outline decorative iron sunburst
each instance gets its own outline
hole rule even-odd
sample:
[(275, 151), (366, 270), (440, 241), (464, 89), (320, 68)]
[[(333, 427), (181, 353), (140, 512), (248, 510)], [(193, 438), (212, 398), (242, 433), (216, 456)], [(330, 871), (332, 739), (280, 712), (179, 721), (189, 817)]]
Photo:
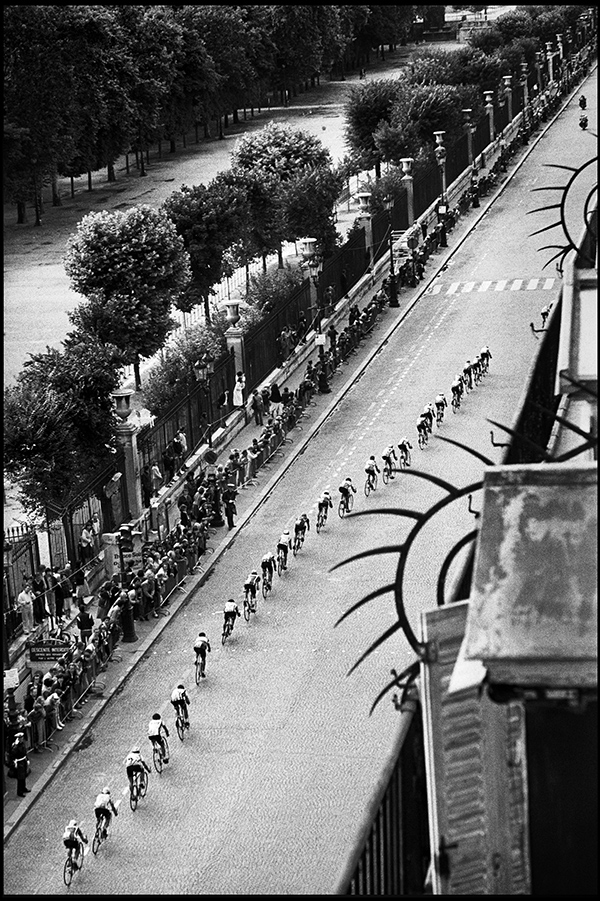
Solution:
[[(559, 203), (551, 204), (529, 211), (528, 215), (549, 210), (559, 210), (558, 220), (530, 234), (531, 237), (558, 227), (562, 228), (566, 243), (545, 245), (537, 250), (554, 249), (558, 251), (544, 264), (543, 269), (555, 260), (560, 259), (555, 267), (562, 276), (564, 258), (571, 251), (578, 253), (586, 264), (592, 267), (595, 261), (588, 256), (578, 242), (585, 227), (596, 239), (595, 222), (592, 214), (596, 204), (594, 200), (597, 194), (597, 179), (596, 175), (598, 158), (596, 156), (577, 168), (561, 164), (543, 164), (548, 168), (553, 168), (572, 173), (565, 184), (533, 188), (531, 192), (540, 191), (558, 191), (563, 193)], [(586, 198), (582, 208), (581, 200), (582, 192)], [(583, 219), (580, 217), (583, 208)]]
[[(417, 658), (399, 674), (395, 669), (391, 670), (393, 678), (376, 697), (370, 709), (370, 715), (385, 695), (394, 687), (403, 689), (400, 703), (393, 697), (396, 708), (401, 709), (419, 672), (420, 664), (432, 659), (432, 648), (417, 639), (407, 617), (404, 600), (404, 577), (408, 555), (416, 539), (426, 524), (451, 503), (484, 487), (482, 479), (459, 489), (439, 477), (413, 470), (404, 470), (403, 474), (431, 482), (444, 490), (447, 494), (423, 513), (405, 508), (378, 509), (350, 514), (354, 516), (392, 515), (416, 520), (404, 543), (375, 548), (349, 557), (332, 567), (331, 571), (361, 559), (391, 553), (399, 555), (395, 581), (377, 588), (352, 605), (336, 622), (336, 627), (365, 604), (390, 592), (394, 591), (397, 621), (377, 638), (348, 671), (348, 676), (376, 649), (399, 630), (403, 632)], [(583, 443), (568, 452), (555, 456), (548, 454), (545, 448), (537, 444), (523, 434), (492, 420), (486, 420), (491, 424), (501, 429), (539, 456), (540, 461), (557, 463), (566, 461), (592, 448), (597, 447), (598, 441), (592, 432), (587, 432), (537, 402), (529, 401), (530, 405), (583, 439)], [(474, 542), (479, 532), (477, 527), (461, 537), (454, 545), (446, 556), (438, 574), (436, 597), (437, 606), (442, 606), (446, 603), (445, 592), (446, 578), (452, 562), (463, 548)], [(455, 445), (490, 466), (494, 465), (493, 461), (466, 445), (453, 439), (438, 435), (437, 439)], [(575, 387), (595, 397), (594, 393), (578, 382), (566, 377)]]

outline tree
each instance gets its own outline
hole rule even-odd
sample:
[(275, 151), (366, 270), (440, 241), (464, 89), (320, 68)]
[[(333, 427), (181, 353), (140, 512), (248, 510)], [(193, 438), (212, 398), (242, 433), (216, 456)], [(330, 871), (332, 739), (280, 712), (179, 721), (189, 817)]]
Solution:
[(397, 97), (399, 87), (397, 81), (381, 79), (351, 89), (345, 108), (346, 124), (346, 142), (354, 154), (359, 158), (366, 169), (375, 168), (377, 178), (381, 177), (381, 164), (382, 158), (374, 139), (374, 134), (383, 122), (390, 124), (392, 110)]
[(66, 339), (64, 353), (47, 347), (47, 353), (34, 355), (17, 377), (16, 385), (4, 391), (4, 467), (6, 474), (18, 485), (25, 510), (42, 517), (49, 507), (61, 514), (89, 482), (90, 476), (110, 459), (116, 423), (110, 394), (119, 387), (123, 357), (115, 347), (101, 344), (88, 335), (73, 333)]
[(123, 352), (125, 362), (134, 364), (137, 390), (141, 388), (139, 365), (140, 359), (149, 357), (158, 351), (175, 324), (169, 314), (171, 305), (185, 291), (190, 279), (189, 257), (173, 225), (164, 213), (145, 206), (126, 211), (92, 213), (82, 219), (75, 234), (69, 240), (64, 264), (73, 289), (88, 298), (87, 303), (79, 305), (70, 315), (71, 321), (82, 331), (93, 335), (104, 344), (113, 344)]
[(310, 234), (316, 238), (320, 252), (325, 258), (332, 254), (338, 242), (339, 237), (335, 224), (335, 204), (344, 186), (344, 175), (325, 168), (315, 168), (300, 174), (282, 187), (282, 206), (283, 226), (289, 241)]

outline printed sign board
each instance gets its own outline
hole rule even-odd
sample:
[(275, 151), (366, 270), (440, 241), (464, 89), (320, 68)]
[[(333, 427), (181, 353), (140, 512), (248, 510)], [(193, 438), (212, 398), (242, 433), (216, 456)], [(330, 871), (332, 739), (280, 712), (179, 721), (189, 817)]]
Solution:
[(19, 688), (19, 674), (18, 669), (9, 669), (4, 671), (3, 681), (5, 689), (15, 688)]
[(54, 639), (47, 639), (31, 644), (28, 650), (31, 661), (36, 662), (50, 661), (55, 662), (61, 660), (70, 649), (70, 644)]

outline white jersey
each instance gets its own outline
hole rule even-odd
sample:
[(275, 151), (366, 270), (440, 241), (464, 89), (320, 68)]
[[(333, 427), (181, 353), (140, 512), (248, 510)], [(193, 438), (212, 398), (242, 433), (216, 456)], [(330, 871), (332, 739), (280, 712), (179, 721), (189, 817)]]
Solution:
[(369, 458), (366, 462), (365, 465), (365, 470), (374, 470), (376, 465), (376, 461)]
[(261, 561), (261, 566), (266, 566), (270, 564), (272, 565), (276, 562), (273, 554), (269, 553), (264, 555)]
[(135, 765), (143, 765), (143, 764), (140, 752), (136, 753), (130, 752), (126, 759), (126, 765), (127, 767)]
[(282, 534), (279, 539), (278, 544), (282, 545), (286, 545), (290, 546), (291, 544), (291, 538), (289, 534)]
[(171, 702), (176, 703), (184, 699), (186, 693), (185, 689), (175, 688), (171, 695)]
[(207, 636), (198, 636), (194, 644), (194, 648), (201, 649), (208, 646), (209, 642)]
[(237, 605), (232, 601), (227, 601), (224, 608), (224, 613), (235, 613), (237, 610)]
[(442, 394), (438, 394), (435, 399), (436, 406), (437, 405), (444, 405), (446, 402), (445, 396)]
[(148, 736), (151, 737), (159, 736), (161, 727), (163, 726), (162, 719), (157, 720), (155, 719), (151, 719), (148, 726)]
[(97, 795), (94, 806), (95, 809), (108, 807), (111, 803), (111, 796), (108, 794), (103, 792)]

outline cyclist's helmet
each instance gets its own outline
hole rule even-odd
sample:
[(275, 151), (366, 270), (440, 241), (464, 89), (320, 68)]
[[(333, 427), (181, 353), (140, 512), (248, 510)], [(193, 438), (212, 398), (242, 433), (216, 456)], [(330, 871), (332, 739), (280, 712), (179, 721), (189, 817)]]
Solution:
[(73, 819), (69, 822), (68, 827), (69, 828), (76, 828), (77, 826), (77, 821)]
[(289, 535), (289, 529), (285, 529), (283, 533), (285, 535)]
[(200, 632), (199, 633), (199, 637), (202, 637), (206, 635), (206, 633), (202, 631)]
[(328, 497), (330, 496), (330, 492), (327, 490), (326, 489), (323, 493), (324, 496)]
[(375, 460), (375, 456), (373, 455), (371, 455), (370, 458), (371, 460)]
[(183, 684), (179, 683), (176, 688), (183, 689), (185, 688)]
[(159, 720), (161, 719), (161, 715), (159, 713), (155, 713), (154, 715), (153, 713), (152, 719)]
[(232, 598), (230, 598), (227, 603), (235, 603), (235, 600)]
[(108, 794), (110, 794), (110, 788), (108, 787), (104, 787), (103, 792), (103, 793)]
[(308, 519), (308, 517), (307, 513), (303, 513), (301, 518), (304, 519)]
[(138, 746), (134, 746), (131, 750), (130, 754), (131, 753), (133, 754), (137, 753), (140, 753), (140, 749)]
[(258, 574), (256, 569), (255, 569), (251, 571), (251, 575), (256, 575)]

